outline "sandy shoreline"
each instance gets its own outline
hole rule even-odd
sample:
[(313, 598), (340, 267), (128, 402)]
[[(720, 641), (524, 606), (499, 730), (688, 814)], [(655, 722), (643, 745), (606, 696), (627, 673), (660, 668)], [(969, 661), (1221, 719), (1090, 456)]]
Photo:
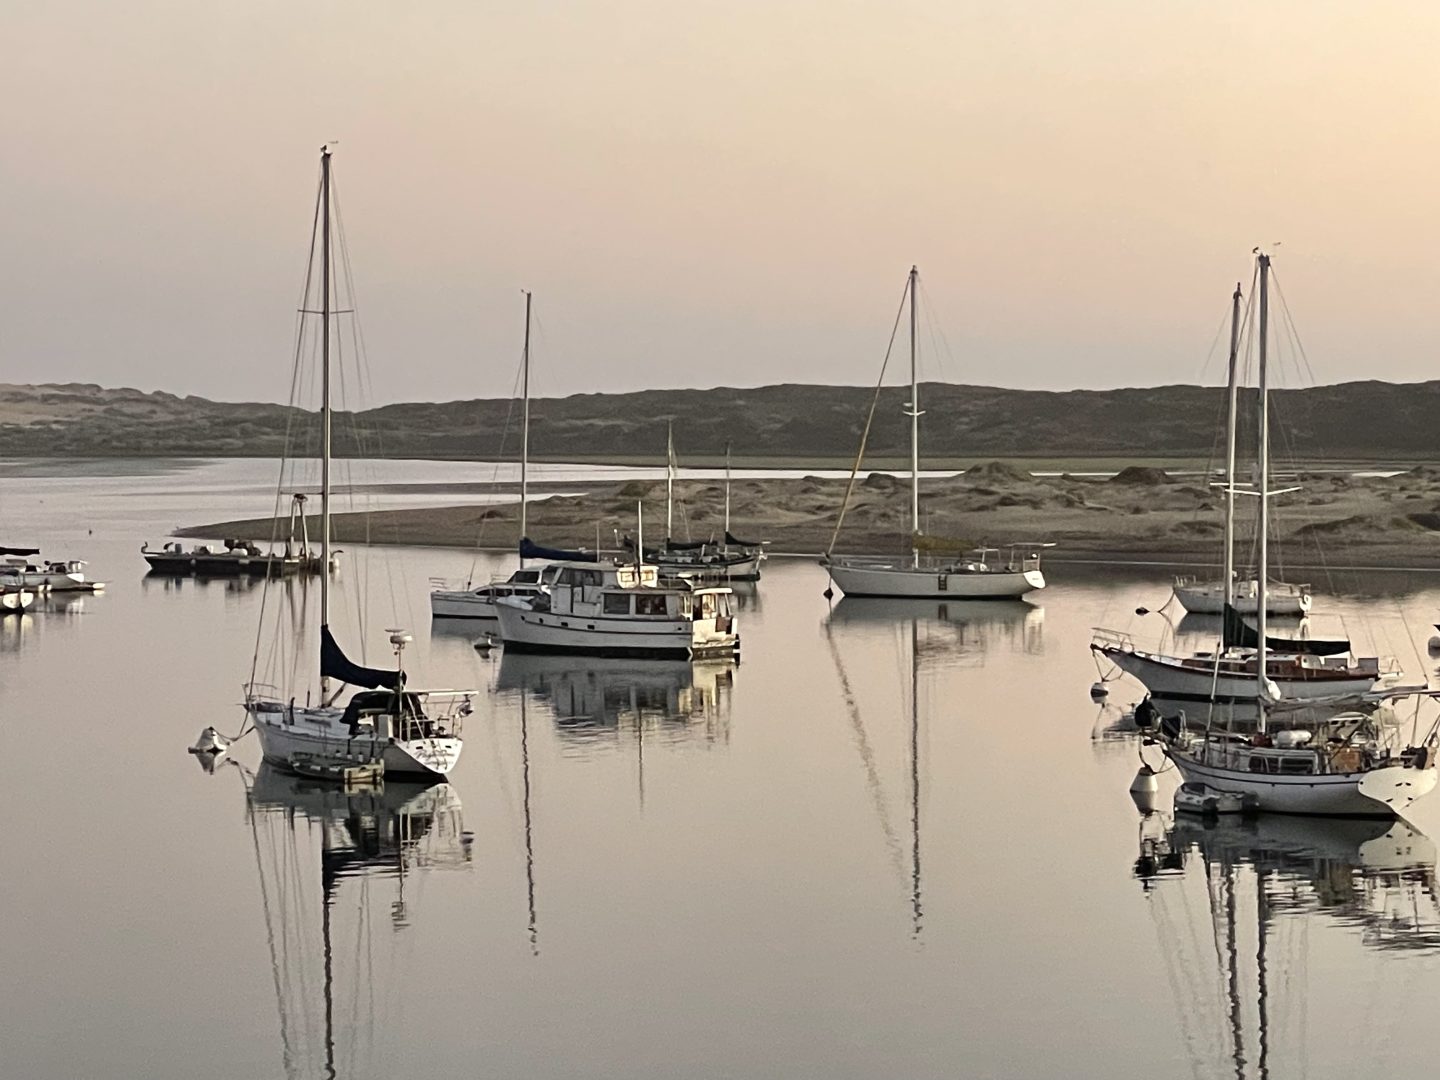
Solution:
[[(1007, 464), (989, 463), (951, 477), (925, 481), (920, 498), (925, 534), (954, 549), (1019, 542), (1056, 544), (1046, 557), (1055, 563), (1147, 562), (1196, 570), (1219, 564), (1222, 532), (1220, 496), (1199, 477), (1174, 478), (1157, 469), (1129, 468), (1106, 480), (1070, 476), (1038, 478)], [(1440, 470), (1422, 466), (1390, 478), (1363, 478), (1334, 474), (1303, 474), (1283, 480), (1301, 489), (1274, 499), (1272, 537), (1279, 567), (1300, 571), (1358, 567), (1440, 569)], [(634, 535), (639, 504), (643, 502), (646, 540), (660, 539), (665, 524), (665, 485), (659, 479), (557, 484), (568, 494), (543, 496), (530, 504), (527, 529), (536, 541), (551, 546), (617, 548), (619, 537)], [(847, 483), (811, 476), (798, 479), (745, 479), (732, 485), (731, 531), (744, 539), (769, 540), (775, 553), (820, 553), (828, 548)], [(518, 504), (490, 503), (334, 515), (331, 528), (339, 542), (512, 550), (518, 537)], [(908, 550), (909, 484), (885, 473), (858, 477), (835, 551), (845, 553), (898, 554)], [(676, 483), (675, 531), (679, 539), (719, 538), (723, 531), (724, 487), (715, 481), (684, 480)], [(275, 529), (270, 517), (196, 525), (176, 532), (179, 537), (270, 539)], [(1242, 499), (1239, 532), (1243, 545), (1252, 532), (1253, 499)]]

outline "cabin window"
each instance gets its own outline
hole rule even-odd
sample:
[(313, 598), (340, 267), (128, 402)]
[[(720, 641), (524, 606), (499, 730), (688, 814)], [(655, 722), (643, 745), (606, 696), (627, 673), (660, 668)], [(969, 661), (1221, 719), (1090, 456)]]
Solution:
[(1263, 773), (1272, 771), (1271, 764), (1265, 756), (1261, 755), (1252, 755), (1249, 760), (1249, 771), (1254, 772)]
[(635, 614), (640, 615), (666, 615), (665, 595), (642, 595), (635, 595)]
[(604, 594), (603, 605), (603, 612), (608, 615), (628, 615), (630, 611), (630, 597), (624, 593), (611, 593)]
[(1285, 774), (1309, 774), (1313, 772), (1313, 758), (1306, 756), (1288, 757), (1280, 758), (1280, 773)]
[(701, 595), (701, 617), (706, 619), (715, 617), (715, 594), (711, 593), (706, 593)]

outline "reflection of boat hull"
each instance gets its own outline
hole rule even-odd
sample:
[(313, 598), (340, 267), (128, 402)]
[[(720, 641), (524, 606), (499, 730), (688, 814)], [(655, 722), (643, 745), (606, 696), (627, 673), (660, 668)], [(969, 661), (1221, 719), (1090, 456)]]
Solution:
[(1396, 811), (1391, 805), (1365, 794), (1363, 789), (1388, 780), (1407, 783), (1417, 799), (1434, 789), (1437, 778), (1434, 766), (1422, 769), (1396, 765), (1366, 772), (1286, 775), (1253, 773), (1197, 760), (1185, 751), (1169, 749), (1166, 754), (1175, 764), (1186, 782), (1200, 783), (1217, 790), (1254, 798), (1256, 808), (1262, 812), (1316, 816), (1393, 818)]
[(879, 561), (871, 563), (851, 562), (835, 559), (826, 566), (833, 583), (849, 597), (928, 599), (939, 600), (981, 598), (987, 599), (1018, 598), (1030, 592), (1044, 588), (1045, 581), (1041, 570), (991, 571), (951, 571), (910, 567)]
[(1025, 600), (968, 600), (953, 609), (943, 600), (855, 596), (848, 594), (833, 607), (831, 618), (838, 623), (895, 623), (919, 618), (976, 625), (1029, 626), (1043, 622), (1044, 608)]
[[(1224, 582), (1220, 581), (1183, 584), (1176, 583), (1173, 593), (1189, 613), (1204, 615), (1223, 615), (1225, 596)], [(1301, 616), (1308, 612), (1311, 606), (1309, 587), (1270, 582), (1267, 586), (1266, 608), (1269, 614), (1284, 616)], [(1252, 580), (1235, 582), (1232, 605), (1243, 615), (1254, 616), (1258, 614), (1258, 583)]]
[[(1154, 696), (1184, 700), (1254, 700), (1257, 695), (1256, 675), (1251, 661), (1248, 672), (1242, 668), (1217, 672), (1212, 664), (1152, 654), (1128, 647), (1093, 644), (1092, 649), (1141, 682)], [(1350, 671), (1327, 670), (1318, 666), (1306, 669), (1297, 678), (1281, 674), (1293, 665), (1283, 658), (1269, 664), (1271, 679), (1282, 698), (1304, 700), (1360, 695), (1370, 691), (1379, 682), (1379, 671), (1357, 674)]]
[(386, 775), (442, 779), (454, 768), (462, 748), (461, 739), (442, 737), (400, 740), (369, 733), (349, 738), (349, 726), (342, 720), (343, 712), (336, 708), (291, 707), (258, 703), (249, 709), (266, 762), (286, 770), (298, 756), (341, 762), (383, 763)]

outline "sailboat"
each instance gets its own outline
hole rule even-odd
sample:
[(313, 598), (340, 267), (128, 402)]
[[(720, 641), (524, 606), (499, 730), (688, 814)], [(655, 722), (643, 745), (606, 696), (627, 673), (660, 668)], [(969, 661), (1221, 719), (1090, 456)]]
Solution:
[(741, 541), (730, 532), (731, 485), (730, 446), (726, 445), (724, 529), (723, 543), (713, 540), (681, 541), (674, 538), (674, 485), (678, 469), (673, 436), (673, 424), (667, 424), (666, 515), (666, 538), (660, 548), (645, 553), (646, 559), (656, 565), (664, 575), (704, 578), (720, 578), (736, 581), (757, 581), (760, 577), (760, 563), (765, 557), (763, 542)]
[(1267, 706), (1283, 692), (1283, 684), (1300, 660), (1331, 661), (1331, 657), (1289, 657), (1277, 667), (1269, 663), (1265, 597), (1267, 562), (1268, 500), (1276, 493), (1269, 488), (1269, 442), (1266, 352), (1269, 255), (1259, 253), (1259, 331), (1260, 467), (1258, 491), (1258, 565), (1257, 646), (1250, 664), (1253, 695), (1259, 707), (1255, 732), (1247, 735), (1208, 726), (1200, 731), (1188, 731), (1182, 716), (1162, 724), (1162, 750), (1185, 780), (1181, 796), (1188, 802), (1204, 796), (1202, 789), (1238, 798), (1239, 806), (1262, 811), (1313, 815), (1390, 817), (1403, 812), (1436, 786), (1436, 760), (1440, 721), (1432, 725), (1427, 735), (1403, 746), (1395, 745), (1395, 733), (1381, 732), (1363, 718), (1342, 714), (1317, 728), (1296, 727), (1270, 732)]
[[(1021, 544), (973, 550), (957, 558), (921, 558), (922, 532), (919, 511), (919, 392), (917, 373), (917, 294), (918, 270), (912, 266), (907, 281), (911, 399), (905, 412), (911, 419), (911, 559), (833, 555), (835, 536), (821, 561), (835, 586), (849, 596), (937, 599), (985, 598), (990, 599), (1017, 598), (1046, 586), (1040, 566), (1039, 549), (1050, 545)], [(864, 452), (864, 437), (850, 480), (852, 489)]]
[(527, 535), (529, 424), (530, 418), (530, 346), (532, 294), (526, 290), (524, 343), (522, 355), (522, 416), (521, 495), (519, 508), (521, 547), (519, 568), (503, 581), (494, 581), (478, 586), (468, 580), (462, 588), (452, 588), (440, 581), (430, 594), (432, 618), (485, 620), (498, 623), (496, 604), (499, 599), (518, 596), (524, 599), (533, 599), (541, 593), (538, 568), (525, 568)]
[[(320, 575), (321, 623), (318, 640), (320, 679), (317, 697), (307, 691), (303, 704), (272, 686), (252, 681), (245, 687), (245, 707), (267, 761), (286, 769), (300, 769), (315, 764), (380, 765), (388, 773), (441, 779), (453, 769), (461, 752), (460, 726), (470, 710), (470, 693), (463, 691), (416, 691), (406, 688), (402, 651), (412, 638), (402, 630), (390, 631), (397, 664), (394, 670), (370, 668), (354, 663), (345, 655), (330, 628), (330, 575)], [(321, 171), (317, 213), (321, 239), (320, 315), (321, 321), (321, 565), (328, 565), (331, 531), (331, 370), (330, 323), (332, 315), (331, 156), (327, 145), (321, 152)], [(358, 688), (343, 706), (338, 702), (347, 685)]]
[[(1139, 649), (1127, 633), (1097, 628), (1090, 647), (1093, 653), (1138, 679), (1155, 697), (1211, 701), (1283, 699), (1311, 700), (1352, 697), (1385, 688), (1401, 675), (1394, 659), (1343, 655), (1330, 648), (1310, 650), (1302, 639), (1294, 639), (1287, 650), (1274, 651), (1278, 640), (1267, 638), (1268, 598), (1268, 556), (1269, 498), (1293, 489), (1270, 490), (1269, 412), (1266, 365), (1267, 361), (1269, 255), (1258, 254), (1259, 490), (1251, 490), (1227, 483), (1227, 542), (1233, 535), (1233, 497), (1237, 493), (1258, 497), (1256, 602), (1258, 629), (1249, 632), (1229, 598), (1233, 598), (1230, 545), (1226, 548), (1226, 617), (1221, 650), (1179, 656)], [(1247, 646), (1257, 637), (1261, 646), (1258, 651)], [(1228, 475), (1234, 477), (1233, 462)]]
[[(1192, 575), (1175, 578), (1173, 593), (1188, 612), (1195, 614), (1223, 614), (1228, 605), (1242, 614), (1254, 615), (1260, 593), (1259, 582), (1254, 577), (1238, 581), (1234, 565), (1237, 420), (1239, 383), (1238, 374), (1242, 289), (1238, 282), (1232, 297), (1230, 347), (1228, 373), (1227, 453), (1226, 458), (1223, 572), (1220, 581), (1202, 580)], [(1272, 615), (1299, 616), (1309, 612), (1312, 603), (1311, 586), (1269, 581), (1266, 586), (1267, 610)]]

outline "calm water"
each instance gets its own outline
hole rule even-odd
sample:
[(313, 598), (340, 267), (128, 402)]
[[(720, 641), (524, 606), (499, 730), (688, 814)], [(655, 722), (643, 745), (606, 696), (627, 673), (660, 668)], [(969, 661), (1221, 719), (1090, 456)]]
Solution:
[[(0, 699), (13, 762), (0, 793), (5, 833), (0, 912), (0, 1077), (526, 1076), (531, 1077), (1137, 1077), (1430, 1075), (1440, 960), (1434, 845), (1421, 833), (1370, 825), (1285, 822), (1206, 830), (1139, 815), (1127, 795), (1137, 748), (1114, 729), (1134, 690), (1122, 686), (1103, 709), (1089, 700), (1088, 630), (1098, 622), (1158, 637), (1161, 617), (1132, 615), (1166, 598), (1163, 571), (1101, 577), (1058, 566), (1037, 604), (897, 607), (883, 602), (826, 602), (818, 566), (774, 559), (757, 591), (743, 596), (739, 666), (480, 657), (466, 633), (431, 631), (426, 581), (468, 572), (468, 551), (350, 551), (334, 620), (358, 653), (357, 609), (369, 609), (368, 657), (382, 659), (386, 625), (417, 630), (408, 661), (417, 683), (478, 688), (464, 756), (449, 786), (347, 796), (261, 770), (250, 737), (210, 776), (184, 750), (207, 723), (233, 732), (259, 626), (262, 589), (145, 579), (138, 548), (177, 524), (267, 509), (271, 496), (259, 463), (218, 463), (140, 474), (13, 476), (0, 480), (7, 543), (45, 542), (47, 554), (88, 556), (107, 593), (0, 623)], [(1405, 624), (1424, 642), (1440, 602), (1440, 578), (1393, 576), (1341, 582), (1347, 595), (1324, 601), (1335, 622), (1421, 673)], [(291, 634), (314, 628), (316, 591), (292, 586), (266, 604)], [(1432, 799), (1417, 824), (1440, 838), (1440, 799)]]

